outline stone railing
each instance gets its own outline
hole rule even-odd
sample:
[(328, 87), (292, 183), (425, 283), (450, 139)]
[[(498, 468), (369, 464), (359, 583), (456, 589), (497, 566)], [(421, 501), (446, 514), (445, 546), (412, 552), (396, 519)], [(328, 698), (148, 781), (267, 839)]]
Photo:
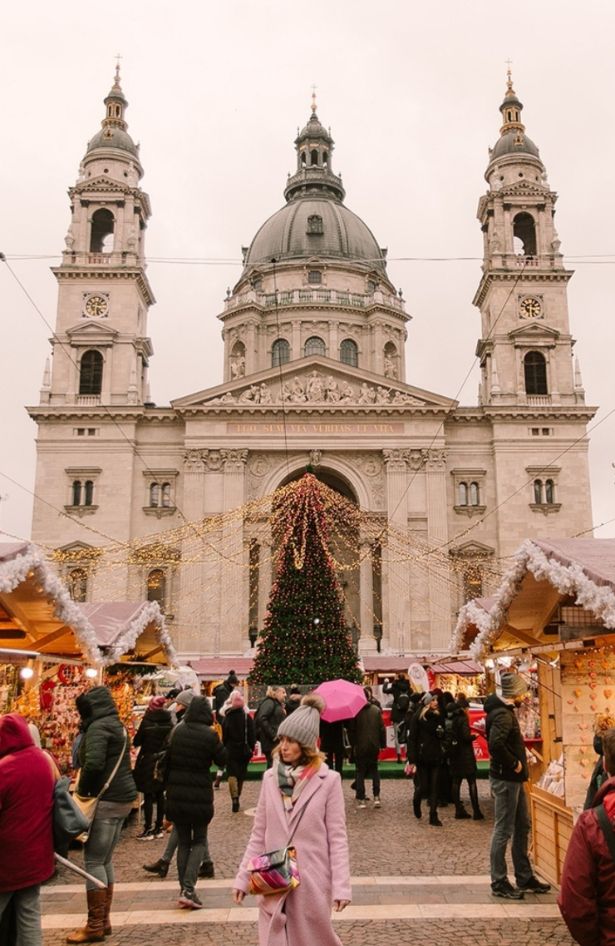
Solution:
[[(396, 296), (377, 291), (373, 293), (360, 293), (330, 289), (312, 289), (302, 288), (291, 290), (280, 290), (277, 294), (277, 305), (286, 307), (294, 305), (301, 306), (309, 305), (314, 306), (339, 305), (355, 308), (366, 308), (375, 305), (379, 305), (394, 309), (401, 313), (405, 312), (405, 304), (403, 300)], [(264, 293), (252, 290), (236, 296), (232, 296), (225, 300), (225, 311), (231, 311), (236, 308), (250, 304), (265, 308), (274, 308), (276, 304), (276, 293)]]
[(86, 407), (99, 406), (101, 403), (101, 395), (76, 395), (76, 402), (78, 406)]
[(540, 407), (549, 406), (552, 402), (550, 395), (527, 395), (527, 402), (528, 406), (535, 407)]

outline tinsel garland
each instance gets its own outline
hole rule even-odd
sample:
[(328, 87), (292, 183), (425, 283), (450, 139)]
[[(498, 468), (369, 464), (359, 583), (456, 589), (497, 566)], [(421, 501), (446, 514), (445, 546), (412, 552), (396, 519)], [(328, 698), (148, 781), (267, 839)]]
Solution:
[(175, 648), (166, 627), (164, 617), (157, 602), (146, 602), (136, 617), (130, 623), (124, 633), (119, 636), (107, 650), (102, 662), (106, 666), (116, 663), (123, 655), (132, 650), (139, 637), (145, 630), (149, 624), (154, 624), (157, 630), (160, 643), (164, 645), (170, 666), (178, 666), (178, 660)]
[(462, 608), (451, 641), (451, 650), (454, 654), (461, 648), (467, 627), (473, 625), (478, 628), (478, 632), (470, 647), (470, 653), (475, 659), (483, 660), (494, 637), (505, 622), (506, 611), (520, 587), (526, 573), (530, 571), (537, 580), (546, 580), (563, 595), (574, 596), (578, 604), (590, 611), (610, 629), (615, 628), (615, 589), (609, 584), (598, 585), (590, 578), (578, 562), (561, 562), (555, 556), (555, 549), (549, 555), (541, 545), (531, 540), (526, 540), (515, 554), (513, 563), (492, 598), (493, 602), (487, 612), (475, 601), (471, 601)]

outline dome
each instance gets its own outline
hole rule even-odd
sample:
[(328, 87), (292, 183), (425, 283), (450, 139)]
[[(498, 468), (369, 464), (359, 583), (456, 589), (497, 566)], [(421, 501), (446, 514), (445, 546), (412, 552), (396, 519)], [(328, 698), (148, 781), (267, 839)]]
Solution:
[(96, 133), (88, 143), (86, 155), (100, 148), (111, 148), (126, 151), (138, 158), (138, 150), (130, 135), (125, 131), (118, 127), (106, 126)]
[(361, 219), (341, 203), (324, 197), (311, 196), (292, 201), (278, 211), (263, 224), (254, 237), (245, 259), (245, 267), (267, 263), (273, 258), (277, 260), (291, 260), (316, 256), (326, 259), (341, 259), (369, 261), (368, 265), (385, 269), (384, 256), (373, 234)]
[(505, 132), (498, 140), (493, 148), (490, 156), (492, 160), (510, 155), (529, 154), (539, 159), (539, 149), (523, 131), (517, 129)]

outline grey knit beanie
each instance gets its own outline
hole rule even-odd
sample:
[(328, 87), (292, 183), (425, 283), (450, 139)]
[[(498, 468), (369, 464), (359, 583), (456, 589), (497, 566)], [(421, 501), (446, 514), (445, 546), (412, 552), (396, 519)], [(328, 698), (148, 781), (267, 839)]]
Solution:
[(528, 685), (524, 679), (518, 672), (510, 672), (502, 673), (500, 679), (500, 686), (502, 698), (507, 699), (513, 699), (526, 693), (528, 689)]
[(423, 706), (427, 706), (435, 699), (438, 697), (430, 692), (426, 692), (421, 698), (421, 702)]
[(284, 736), (297, 742), (303, 747), (315, 749), (319, 735), (320, 727), (320, 716), (325, 707), (324, 700), (317, 694), (313, 693), (304, 696), (298, 708), (290, 715), (285, 718), (278, 728), (277, 733), (278, 737)]
[(176, 698), (175, 702), (180, 705), (186, 707), (190, 704), (195, 695), (194, 691), (190, 689), (187, 689), (180, 692)]

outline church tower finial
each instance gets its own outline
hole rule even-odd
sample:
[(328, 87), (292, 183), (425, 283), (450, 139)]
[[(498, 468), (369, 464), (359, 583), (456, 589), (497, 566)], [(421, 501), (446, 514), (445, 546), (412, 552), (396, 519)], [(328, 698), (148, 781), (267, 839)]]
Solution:
[(318, 192), (343, 201), (345, 193), (340, 176), (335, 175), (332, 170), (332, 155), (334, 143), (330, 133), (321, 123), (316, 112), (316, 86), (312, 86), (311, 113), (307, 123), (297, 136), (295, 142), (297, 157), (297, 169), (295, 175), (289, 176), (284, 193), (287, 201), (295, 197)]
[(316, 116), (317, 107), (316, 100), (316, 87), (314, 84), (312, 87), (311, 107), (312, 115)]

